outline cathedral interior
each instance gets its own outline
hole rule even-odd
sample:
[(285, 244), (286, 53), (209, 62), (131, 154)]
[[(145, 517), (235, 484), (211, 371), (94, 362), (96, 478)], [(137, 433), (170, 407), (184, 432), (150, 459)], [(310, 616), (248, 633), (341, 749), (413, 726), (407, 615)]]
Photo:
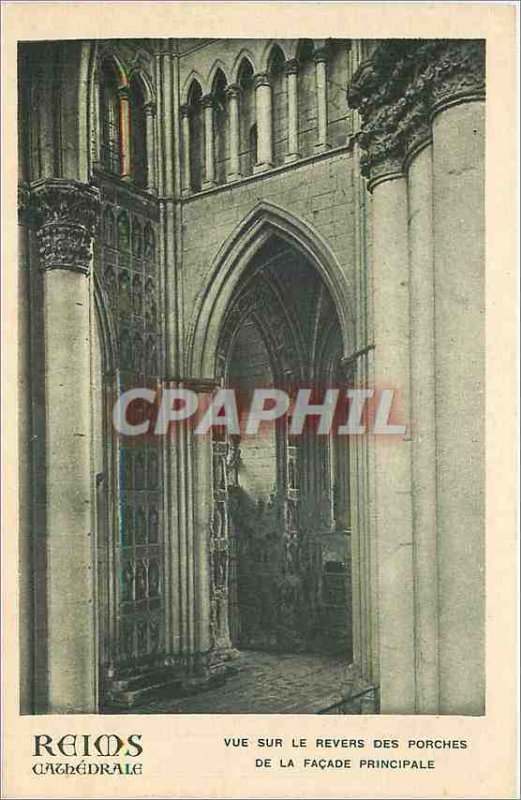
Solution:
[[(166, 39), (25, 42), (19, 45), (19, 89), (20, 527), (20, 705), (22, 713), (323, 713), (482, 714), (484, 709), (483, 322), (484, 220), (484, 44), (478, 40), (268, 40)], [(291, 436), (287, 418), (253, 438), (214, 433), (198, 437), (187, 423), (172, 437), (124, 438), (112, 428), (112, 409), (120, 393), (131, 387), (188, 387), (205, 399), (219, 386), (234, 387), (247, 399), (256, 387), (393, 386), (409, 432), (392, 444), (381, 437)]]

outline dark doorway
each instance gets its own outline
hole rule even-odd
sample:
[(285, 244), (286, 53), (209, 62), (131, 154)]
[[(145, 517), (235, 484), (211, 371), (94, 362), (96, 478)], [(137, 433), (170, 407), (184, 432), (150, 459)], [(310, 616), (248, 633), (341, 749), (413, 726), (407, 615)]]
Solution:
[[(337, 442), (329, 435), (318, 435), (311, 427), (300, 436), (288, 436), (288, 419), (263, 427), (255, 437), (241, 436), (227, 444), (235, 468), (228, 470), (228, 584), (230, 637), (235, 648), (250, 650), (293, 653), (332, 652), (351, 658), (351, 619), (349, 497), (349, 461), (347, 441)], [(274, 236), (260, 249), (240, 283), (223, 324), (218, 357), (219, 372), (226, 385), (239, 390), (241, 408), (247, 411), (254, 388), (276, 386), (290, 392), (300, 386), (315, 387), (318, 392), (338, 381), (341, 346), (340, 326), (331, 296), (315, 267), (294, 247)]]

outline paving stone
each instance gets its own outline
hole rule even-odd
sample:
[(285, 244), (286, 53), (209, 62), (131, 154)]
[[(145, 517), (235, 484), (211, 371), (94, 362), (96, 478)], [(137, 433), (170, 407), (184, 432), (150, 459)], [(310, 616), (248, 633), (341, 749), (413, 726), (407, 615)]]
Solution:
[(229, 678), (224, 685), (190, 697), (149, 701), (145, 706), (134, 708), (133, 713), (193, 714), (202, 713), (292, 713), (296, 714), (317, 713), (348, 694), (352, 669), (342, 658), (315, 654), (278, 654), (244, 651), (240, 655), (240, 672)]

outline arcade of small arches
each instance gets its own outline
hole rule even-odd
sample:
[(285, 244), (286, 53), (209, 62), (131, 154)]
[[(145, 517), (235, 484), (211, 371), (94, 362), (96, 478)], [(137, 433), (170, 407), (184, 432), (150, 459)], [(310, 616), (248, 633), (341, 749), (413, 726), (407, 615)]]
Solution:
[[(228, 75), (226, 66), (220, 62), (213, 65), (206, 81), (194, 72), (188, 76), (181, 97), (182, 193), (186, 195), (326, 151), (330, 147), (346, 144), (349, 127), (349, 116), (340, 81), (347, 64), (348, 43), (342, 40), (317, 43), (306, 39), (292, 45), (271, 43), (258, 71), (251, 53), (241, 51)], [(156, 99), (144, 72), (134, 69), (128, 72), (114, 54), (101, 58), (94, 102), (99, 106), (97, 123), (98, 131), (95, 162), (103, 170), (133, 183), (136, 187), (154, 192), (156, 188), (154, 141), (156, 136)]]
[(133, 70), (128, 73), (116, 56), (110, 55), (101, 59), (97, 81), (97, 90), (93, 94), (96, 116), (97, 137), (95, 143), (95, 164), (103, 170), (124, 180), (131, 181), (135, 187), (151, 191), (155, 189), (154, 148), (156, 106), (153, 92), (144, 73), (138, 70)]
[[(301, 40), (292, 47), (271, 42), (262, 60), (261, 69), (257, 70), (253, 56), (244, 50), (238, 55), (228, 78), (223, 63), (214, 64), (206, 81), (191, 72), (183, 88), (181, 108), (183, 165), (182, 176), (182, 191), (185, 195), (248, 176), (325, 151), (331, 146), (346, 144), (348, 125), (347, 107), (337, 96), (340, 84), (335, 83), (336, 72), (345, 68), (349, 44), (343, 41), (323, 42), (318, 46), (311, 40)], [(284, 50), (291, 50), (289, 57)]]

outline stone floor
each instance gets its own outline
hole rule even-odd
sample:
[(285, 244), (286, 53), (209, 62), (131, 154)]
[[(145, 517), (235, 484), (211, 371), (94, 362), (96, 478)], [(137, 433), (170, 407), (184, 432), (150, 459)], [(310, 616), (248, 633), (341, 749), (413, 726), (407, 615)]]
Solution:
[(240, 656), (240, 669), (238, 673), (229, 677), (225, 684), (188, 697), (156, 700), (149, 700), (145, 706), (134, 707), (131, 713), (172, 714), (225, 713), (248, 714), (317, 714), (342, 701), (349, 693), (352, 681), (351, 670), (344, 659), (319, 654), (276, 654), (259, 652), (241, 651)]

